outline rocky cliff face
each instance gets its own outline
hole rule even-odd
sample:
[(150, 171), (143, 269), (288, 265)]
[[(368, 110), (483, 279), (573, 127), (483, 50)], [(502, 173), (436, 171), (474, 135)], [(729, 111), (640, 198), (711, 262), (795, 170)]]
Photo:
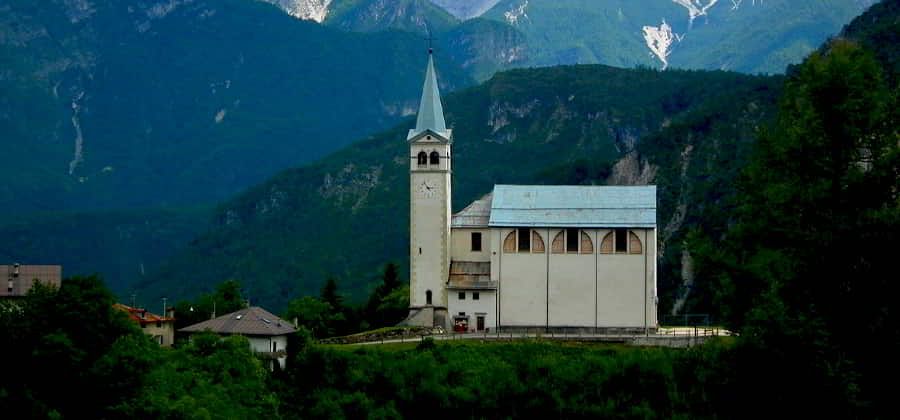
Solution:
[(322, 23), (327, 18), (330, 11), (330, 7), (333, 0), (259, 0), (276, 5), (292, 16), (301, 19), (314, 21), (318, 23)]

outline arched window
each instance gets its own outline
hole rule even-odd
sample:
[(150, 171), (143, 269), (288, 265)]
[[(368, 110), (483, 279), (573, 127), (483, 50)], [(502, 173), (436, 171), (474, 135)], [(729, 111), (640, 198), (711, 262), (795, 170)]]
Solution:
[(430, 160), (429, 164), (434, 165), (435, 165), (439, 164), (440, 156), (438, 152), (436, 151), (432, 151), (430, 155)]
[(418, 154), (417, 158), (417, 162), (418, 166), (425, 166), (427, 163), (427, 153), (423, 151), (422, 151)]
[(512, 253), (516, 252), (516, 231), (514, 230), (508, 234), (504, 241), (503, 248), (504, 253)]
[(633, 231), (629, 231), (629, 253), (634, 254), (642, 254), (642, 245), (641, 241), (637, 235)]
[(426, 305), (431, 305), (432, 303), (432, 292), (431, 290), (427, 290), (426, 293)]
[(531, 233), (532, 237), (531, 244), (531, 251), (537, 253), (545, 253), (545, 247), (543, 239), (536, 230), (532, 230)]
[(520, 228), (509, 233), (504, 240), (503, 245), (503, 253), (545, 253), (545, 244), (543, 239), (537, 231), (527, 228)]
[(583, 231), (580, 231), (580, 254), (593, 254), (594, 250), (592, 241), (587, 233)]
[(631, 254), (642, 254), (643, 250), (642, 242), (634, 232), (626, 229), (616, 229), (604, 236), (601, 243), (600, 254), (622, 254), (626, 253)]
[(594, 251), (593, 243), (588, 233), (579, 229), (566, 229), (560, 231), (554, 238), (552, 245), (552, 252), (558, 254), (567, 253), (578, 254), (592, 254)]
[(601, 254), (612, 254), (614, 249), (614, 231), (606, 234), (601, 242), (600, 251)]
[(562, 230), (555, 236), (552, 242), (551, 248), (551, 252), (555, 254), (561, 254), (565, 252), (565, 230)]

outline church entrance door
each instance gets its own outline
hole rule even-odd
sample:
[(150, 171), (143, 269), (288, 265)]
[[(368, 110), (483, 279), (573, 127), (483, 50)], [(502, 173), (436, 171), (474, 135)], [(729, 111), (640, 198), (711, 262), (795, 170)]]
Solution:
[(485, 316), (481, 315), (480, 315), (478, 316), (477, 317), (477, 331), (484, 331), (485, 327)]

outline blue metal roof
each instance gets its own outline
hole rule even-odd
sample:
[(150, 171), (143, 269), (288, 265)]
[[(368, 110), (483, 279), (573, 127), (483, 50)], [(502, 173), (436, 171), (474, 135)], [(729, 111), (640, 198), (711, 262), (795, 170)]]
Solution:
[(419, 134), (429, 130), (446, 138), (449, 137), (445, 122), (438, 84), (434, 67), (433, 57), (430, 52), (429, 54), (425, 79), (417, 117), (417, 121), (415, 129), (410, 132), (409, 138), (412, 138)]
[(494, 227), (569, 227), (596, 228), (613, 227), (656, 228), (656, 186), (538, 186), (494, 185), (489, 226)]

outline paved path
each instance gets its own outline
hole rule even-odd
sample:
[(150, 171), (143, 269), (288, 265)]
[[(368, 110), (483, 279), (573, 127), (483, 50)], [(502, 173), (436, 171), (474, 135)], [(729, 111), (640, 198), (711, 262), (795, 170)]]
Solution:
[(476, 333), (448, 334), (412, 337), (355, 343), (350, 345), (375, 345), (397, 343), (419, 342), (426, 338), (431, 338), (438, 341), (485, 340), (514, 340), (535, 339), (569, 341), (627, 343), (641, 345), (660, 345), (674, 347), (683, 347), (702, 342), (709, 338), (717, 336), (731, 336), (731, 332), (723, 329), (711, 328), (678, 327), (676, 328), (661, 328), (655, 333), (643, 335), (605, 334), (574, 334), (544, 333), (540, 334), (532, 333)]

